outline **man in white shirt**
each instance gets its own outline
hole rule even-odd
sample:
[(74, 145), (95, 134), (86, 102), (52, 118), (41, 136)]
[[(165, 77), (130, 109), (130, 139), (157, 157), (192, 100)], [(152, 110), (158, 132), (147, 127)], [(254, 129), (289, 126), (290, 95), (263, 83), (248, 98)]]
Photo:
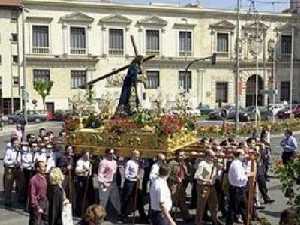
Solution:
[(5, 153), (4, 160), (4, 165), (5, 169), (4, 174), (4, 202), (5, 206), (10, 207), (11, 205), (12, 189), (13, 191), (14, 182), (16, 182), (17, 170), (19, 166), (20, 160), (20, 143), (17, 137), (12, 137), (11, 142), (11, 146), (7, 148)]
[(76, 208), (75, 212), (77, 216), (82, 216), (83, 212), (85, 212), (86, 206), (87, 201), (84, 198), (85, 195), (88, 196), (88, 193), (84, 193), (88, 190), (87, 185), (89, 185), (88, 181), (92, 171), (92, 165), (90, 162), (90, 157), (89, 152), (85, 152), (81, 158), (76, 162), (75, 173), (76, 177), (75, 177), (76, 197)]
[(150, 186), (151, 184), (154, 180), (155, 179), (158, 177), (159, 172), (159, 168), (163, 163), (164, 165), (165, 159), (165, 155), (161, 153), (160, 152), (157, 156), (157, 160), (152, 166), (149, 178), (150, 180)]
[(219, 223), (217, 216), (218, 210), (218, 201), (215, 186), (216, 176), (217, 178), (218, 166), (214, 162), (215, 153), (210, 149), (206, 151), (206, 160), (202, 160), (199, 164), (194, 177), (197, 181), (197, 206), (196, 225), (203, 225), (203, 218), (205, 210), (207, 205), (212, 217), (213, 225), (218, 225)]
[[(142, 179), (141, 174), (140, 161), (140, 152), (136, 150), (132, 151), (132, 155), (131, 159), (126, 162), (124, 173), (125, 182), (124, 183), (122, 201), (122, 206), (121, 213), (122, 211), (123, 220), (126, 221), (128, 220), (129, 206), (128, 202), (129, 203), (132, 199), (134, 203), (134, 207), (138, 206), (140, 217), (145, 218), (144, 208), (143, 210), (143, 204), (139, 204), (142, 202), (137, 201), (138, 194), (139, 190), (139, 183)], [(134, 212), (137, 209), (133, 208)]]
[(164, 165), (162, 165), (159, 169), (159, 174), (158, 178), (153, 181), (153, 183), (150, 188), (150, 197), (151, 217), (151, 221), (153, 225), (176, 225), (176, 224), (170, 214), (170, 213), (172, 206), (171, 192), (167, 183), (167, 180), (170, 173), (170, 168)]
[(243, 166), (243, 162), (245, 153), (244, 153), (243, 149), (237, 149), (234, 153), (235, 158), (232, 162), (229, 169), (228, 178), (230, 186), (229, 189), (229, 211), (226, 225), (233, 225), (233, 222), (238, 220), (236, 215), (242, 215), (242, 217), (245, 224), (246, 222), (246, 197), (245, 199), (248, 180), (248, 175), (247, 170), (248, 169)]

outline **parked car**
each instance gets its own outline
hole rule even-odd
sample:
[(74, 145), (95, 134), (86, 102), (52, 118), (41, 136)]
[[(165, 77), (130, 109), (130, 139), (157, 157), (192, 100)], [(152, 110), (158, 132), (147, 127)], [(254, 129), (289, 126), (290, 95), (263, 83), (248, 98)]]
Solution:
[[(285, 109), (279, 111), (277, 115), (278, 118), (281, 119), (286, 119), (290, 118), (291, 111), (288, 105)], [(293, 106), (292, 111), (292, 112), (296, 118), (300, 117), (300, 105), (295, 105), (297, 106)]]
[(67, 116), (72, 115), (72, 111), (68, 110), (57, 110), (53, 115), (52, 119), (50, 120), (57, 121), (64, 121)]
[[(269, 110), (268, 107), (263, 106), (259, 106), (258, 109), (259, 114), (260, 116), (260, 120), (262, 121), (266, 121), (270, 119), (271, 117), (272, 119), (272, 111)], [(250, 106), (246, 108), (246, 112), (247, 112), (250, 118), (250, 121), (254, 121), (256, 116), (256, 107), (254, 106)]]
[[(230, 120), (235, 120), (236, 118), (236, 107), (234, 106), (226, 106), (222, 108), (209, 113), (208, 115), (210, 120), (221, 120), (225, 119)], [(239, 120), (242, 122), (246, 122), (250, 121), (250, 118), (247, 112), (241, 107), (240, 106), (239, 116)]]
[[(186, 113), (193, 116), (201, 116), (201, 113), (199, 109), (194, 109), (190, 107), (187, 107)], [(180, 113), (178, 109), (176, 108), (171, 108), (170, 113), (174, 114), (178, 114)]]
[[(27, 121), (29, 122), (33, 122), (37, 123), (41, 122), (49, 120), (48, 119), (48, 114), (46, 111), (42, 111), (28, 110), (27, 113)], [(23, 113), (22, 111), (18, 111), (13, 114), (8, 115), (7, 118), (9, 124), (13, 124), (18, 122), (19, 120), (20, 122), (20, 118), (24, 117)]]
[(209, 113), (214, 111), (214, 109), (212, 109), (208, 106), (210, 105), (202, 105), (197, 108), (200, 110), (201, 115), (208, 115)]
[(278, 112), (285, 109), (287, 106), (286, 104), (270, 104), (269, 109), (276, 117), (278, 113)]

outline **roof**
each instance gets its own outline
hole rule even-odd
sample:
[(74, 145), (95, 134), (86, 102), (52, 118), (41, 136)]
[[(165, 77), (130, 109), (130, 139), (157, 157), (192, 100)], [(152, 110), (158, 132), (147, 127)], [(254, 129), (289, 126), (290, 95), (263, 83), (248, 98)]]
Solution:
[(0, 7), (14, 7), (19, 8), (23, 6), (22, 0), (0, 0)]

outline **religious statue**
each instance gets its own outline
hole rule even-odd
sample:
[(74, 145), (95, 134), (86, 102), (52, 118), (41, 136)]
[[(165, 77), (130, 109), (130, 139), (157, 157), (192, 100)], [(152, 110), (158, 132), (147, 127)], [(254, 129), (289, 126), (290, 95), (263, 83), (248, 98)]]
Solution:
[(128, 69), (128, 71), (123, 82), (121, 93), (118, 106), (116, 111), (116, 115), (117, 114), (124, 116), (128, 116), (132, 114), (132, 111), (130, 105), (130, 98), (133, 94), (131, 89), (134, 89), (136, 108), (138, 108), (140, 103), (140, 99), (138, 97), (137, 85), (139, 78), (137, 77), (143, 73), (142, 66), (143, 60), (143, 56), (139, 55), (135, 57), (135, 58), (131, 63)]

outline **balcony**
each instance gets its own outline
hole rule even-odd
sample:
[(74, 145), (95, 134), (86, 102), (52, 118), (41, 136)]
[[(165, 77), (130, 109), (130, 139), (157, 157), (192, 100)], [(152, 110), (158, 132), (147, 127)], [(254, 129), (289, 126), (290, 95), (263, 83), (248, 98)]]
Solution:
[(179, 56), (184, 57), (188, 56), (192, 56), (192, 52), (187, 50), (188, 51), (181, 51), (179, 52)]
[(157, 49), (147, 49), (146, 51), (146, 55), (159, 55), (160, 53), (161, 52)]
[(32, 53), (35, 54), (49, 54), (49, 47), (33, 47), (32, 49)]
[(86, 48), (71, 48), (71, 54), (78, 55), (82, 55), (86, 54)]
[(122, 49), (109, 49), (109, 55), (116, 56), (123, 56), (124, 54), (124, 50)]

